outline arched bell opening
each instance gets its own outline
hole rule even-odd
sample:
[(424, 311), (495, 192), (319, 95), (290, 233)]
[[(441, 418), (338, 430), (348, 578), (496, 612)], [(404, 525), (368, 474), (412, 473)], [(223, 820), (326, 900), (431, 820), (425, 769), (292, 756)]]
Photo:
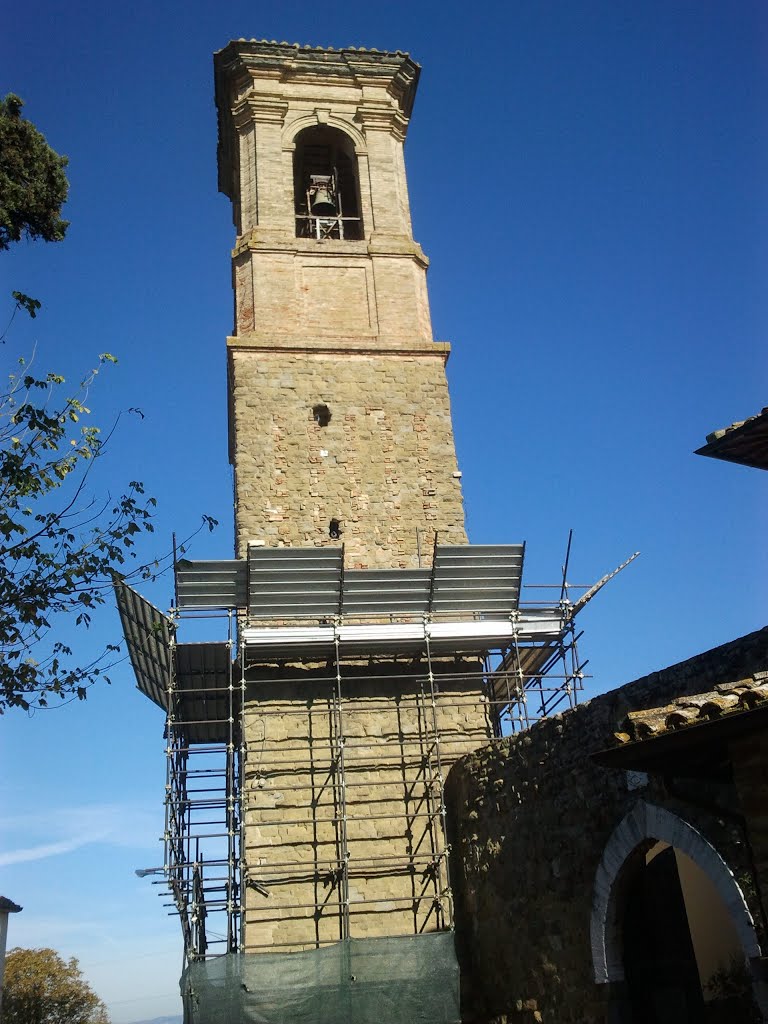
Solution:
[(352, 140), (340, 130), (326, 125), (317, 125), (303, 130), (296, 136), (294, 155), (294, 202), (297, 237), (359, 240), (364, 238), (360, 196), (358, 164)]

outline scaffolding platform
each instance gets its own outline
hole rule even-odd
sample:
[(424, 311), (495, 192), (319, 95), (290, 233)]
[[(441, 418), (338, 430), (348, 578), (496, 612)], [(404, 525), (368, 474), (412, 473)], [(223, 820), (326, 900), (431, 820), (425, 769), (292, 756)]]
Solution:
[[(166, 713), (166, 787), (163, 871), (174, 911), (180, 916), (188, 964), (227, 954), (262, 956), (287, 951), (320, 950), (373, 935), (384, 913), (389, 915), (388, 934), (426, 935), (451, 930), (453, 921), (443, 787), (449, 764), (491, 738), (529, 727), (537, 719), (575, 705), (584, 680), (574, 622), (576, 613), (611, 576), (605, 577), (574, 603), (564, 576), (552, 602), (521, 602), (524, 545), (435, 546), (429, 568), (346, 569), (343, 548), (249, 548), (246, 559), (176, 563), (175, 608), (166, 616), (122, 581), (115, 582), (118, 607), (139, 690)], [(226, 641), (181, 643), (176, 638), (185, 621), (223, 618), (227, 622)]]

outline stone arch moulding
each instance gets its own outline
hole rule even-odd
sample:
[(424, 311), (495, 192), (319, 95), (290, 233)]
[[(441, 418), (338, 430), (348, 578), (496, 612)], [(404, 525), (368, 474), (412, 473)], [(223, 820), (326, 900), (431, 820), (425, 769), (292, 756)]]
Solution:
[(317, 113), (299, 117), (285, 125), (282, 134), (282, 150), (292, 152), (295, 148), (295, 140), (297, 135), (306, 128), (316, 127), (320, 124), (325, 124), (330, 127), (335, 128), (348, 136), (354, 145), (355, 155), (359, 157), (367, 155), (365, 139), (359, 129), (350, 122), (344, 119), (331, 114), (321, 120)]
[(746, 957), (752, 959), (761, 955), (752, 917), (734, 875), (716, 849), (688, 822), (664, 808), (640, 800), (615, 829), (608, 841), (595, 877), (590, 932), (595, 983), (602, 984), (624, 980), (624, 974), (616, 883), (628, 859), (644, 840), (663, 841), (687, 854), (709, 877), (730, 913)]

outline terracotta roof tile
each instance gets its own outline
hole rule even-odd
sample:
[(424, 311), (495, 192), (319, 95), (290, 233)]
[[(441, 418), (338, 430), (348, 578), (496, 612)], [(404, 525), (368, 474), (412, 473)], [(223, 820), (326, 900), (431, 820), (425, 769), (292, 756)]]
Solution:
[(751, 467), (768, 470), (768, 406), (756, 415), (730, 425), (707, 435), (707, 444), (696, 450), (696, 454), (725, 460)]
[(735, 422), (723, 428), (714, 431), (706, 436), (707, 443), (711, 443), (721, 438), (728, 433), (741, 428), (746, 424), (768, 415), (768, 407), (764, 407), (760, 412), (744, 420)]
[(752, 677), (718, 685), (710, 692), (678, 698), (665, 706), (629, 713), (620, 726), (620, 730), (614, 734), (619, 744), (639, 741), (708, 721), (716, 720), (735, 713), (748, 711), (768, 702), (768, 672), (759, 672)]

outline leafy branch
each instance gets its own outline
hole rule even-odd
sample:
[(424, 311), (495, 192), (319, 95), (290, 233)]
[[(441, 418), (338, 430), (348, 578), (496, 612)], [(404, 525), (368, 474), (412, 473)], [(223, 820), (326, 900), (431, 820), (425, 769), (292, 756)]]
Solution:
[[(139, 536), (154, 533), (155, 498), (146, 496), (142, 483), (134, 479), (117, 499), (108, 495), (100, 501), (87, 495), (89, 479), (119, 421), (119, 415), (106, 435), (86, 421), (91, 411), (86, 404), (89, 391), (103, 365), (117, 361), (105, 352), (72, 394), (65, 393), (65, 378), (51, 372), (37, 377), (21, 359), (19, 372), (11, 374), (5, 392), (0, 395), (0, 714), (8, 707), (46, 707), (51, 696), (85, 698), (87, 687), (100, 677), (109, 683), (108, 671), (118, 647), (109, 644), (97, 659), (82, 665), (68, 643), (48, 638), (57, 618), (69, 616), (77, 627), (89, 628), (95, 608), (103, 604), (110, 594), (114, 572), (126, 579), (153, 580), (169, 568), (173, 554), (145, 562), (136, 555)], [(218, 524), (205, 515), (198, 531)]]
[[(95, 609), (106, 601), (116, 572), (128, 578), (152, 579), (168, 569), (173, 555), (143, 563), (137, 554), (139, 538), (153, 532), (154, 499), (145, 495), (142, 483), (131, 480), (123, 494), (96, 499), (90, 495), (90, 479), (120, 421), (119, 415), (105, 435), (89, 421), (88, 394), (102, 367), (117, 360), (106, 352), (70, 394), (63, 376), (52, 372), (37, 375), (23, 359), (0, 394), (0, 715), (9, 707), (46, 708), (51, 698), (84, 699), (88, 688), (100, 678), (105, 680), (120, 648), (109, 643), (94, 660), (86, 663), (73, 652), (67, 628), (88, 629)], [(54, 151), (34, 125), (21, 116), (22, 100), (12, 93), (0, 100), (0, 254), (22, 239), (62, 241), (69, 223), (60, 216), (68, 193), (67, 158)], [(35, 318), (42, 303), (20, 291), (12, 291), (14, 309), (0, 337), (3, 345), (20, 310)], [(216, 521), (205, 515), (199, 530), (216, 526)], [(144, 417), (137, 408), (128, 412)]]

